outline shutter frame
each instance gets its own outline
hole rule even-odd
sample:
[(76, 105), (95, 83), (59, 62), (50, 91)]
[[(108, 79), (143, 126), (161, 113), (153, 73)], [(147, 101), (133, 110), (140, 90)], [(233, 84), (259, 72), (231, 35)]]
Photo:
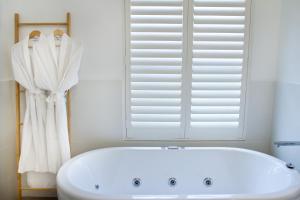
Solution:
[[(233, 25), (229, 14), (225, 14), (230, 23), (222, 22), (223, 28), (227, 26), (232, 28), (232, 36), (237, 36), (241, 38), (235, 40), (231, 40), (235, 38), (228, 39), (226, 34), (223, 34), (222, 26), (215, 26), (215, 20), (210, 24), (203, 24), (202, 27), (206, 27), (201, 29), (197, 27), (196, 31), (211, 32), (215, 29), (208, 29), (207, 27), (214, 27), (219, 34), (222, 38), (212, 41), (208, 34), (202, 34), (205, 40), (199, 41), (195, 47), (194, 37), (190, 35), (193, 41), (191, 50), (196, 52), (200, 58), (196, 58), (199, 66), (192, 64), (188, 66), (197, 73), (193, 74), (196, 79), (191, 79), (192, 85), (190, 89), (191, 97), (190, 110), (187, 117), (186, 138), (193, 140), (241, 140), (245, 139), (244, 125), (245, 121), (246, 93), (247, 84), (248, 60), (250, 26), (251, 0), (245, 0), (245, 9), (244, 14), (245, 22), (242, 24), (245, 26), (243, 40), (240, 36), (236, 34), (238, 25)], [(218, 103), (213, 101), (224, 97), (220, 91), (218, 95), (217, 87), (221, 91), (240, 91), (239, 103), (229, 103), (229, 98), (235, 98), (233, 92), (227, 92), (228, 103)], [(201, 10), (205, 10), (205, 15), (207, 15), (209, 10), (213, 10), (214, 5), (218, 5), (218, 0), (209, 1), (205, 0), (190, 0), (190, 5), (194, 5), (194, 1), (199, 1), (196, 4), (200, 5), (202, 1), (204, 6)], [(210, 104), (204, 106), (196, 106), (192, 103), (198, 97), (203, 97), (207, 97), (203, 101)], [(234, 11), (244, 9), (237, 9), (240, 7), (242, 0), (232, 0), (236, 2), (232, 6)], [(218, 13), (221, 10), (228, 12), (231, 8), (226, 9), (226, 5), (222, 5), (216, 9)], [(208, 74), (206, 82), (195, 82), (195, 80), (200, 80), (205, 77), (195, 74), (200, 74)], [(223, 76), (223, 82), (216, 82), (213, 78), (218, 81), (218, 75), (229, 73), (230, 75)], [(241, 40), (244, 44), (243, 51), (243, 56), (240, 56), (240, 52), (234, 50), (240, 50), (240, 44)], [(237, 67), (239, 61), (234, 59), (243, 59), (242, 70)], [(189, 29), (190, 33), (194, 34), (194, 19)], [(195, 59), (192, 52), (188, 59), (192, 60)], [(236, 119), (238, 110), (239, 117), (237, 126)], [(238, 84), (238, 78), (237, 74), (241, 76), (241, 80)], [(228, 67), (225, 71), (225, 66), (222, 62), (227, 63)], [(212, 60), (205, 60), (204, 57), (214, 59)], [(227, 45), (223, 47), (217, 43), (219, 43)], [(230, 0), (223, 1), (223, 3), (230, 2)], [(220, 56), (224, 60), (217, 60)], [(228, 50), (225, 53), (219, 50)], [(202, 46), (195, 48), (198, 44)], [(237, 16), (242, 16), (239, 12)], [(211, 70), (208, 66), (213, 66)], [(214, 90), (214, 95), (210, 92)], [(190, 12), (194, 13), (193, 8)], [(207, 112), (210, 114), (206, 116)], [(217, 19), (217, 17), (212, 18)]]
[[(183, 46), (185, 45), (184, 36), (184, 18), (186, 0), (153, 0), (155, 1), (125, 0), (126, 12), (126, 93), (126, 138), (134, 140), (170, 140), (183, 139), (185, 128), (185, 121), (182, 96), (182, 85), (184, 62), (184, 51)], [(182, 16), (175, 15), (181, 8)], [(130, 8), (132, 4), (134, 7), (134, 17)], [(172, 15), (163, 15), (162, 10)], [(164, 100), (154, 99), (160, 97), (161, 95)], [(181, 100), (178, 104), (176, 97)], [(163, 23), (167, 24), (166, 26), (158, 24)], [(148, 34), (149, 31), (154, 33), (151, 35)], [(181, 61), (177, 58), (181, 55)], [(149, 67), (152, 63), (155, 67)], [(159, 116), (159, 112), (165, 113)], [(181, 26), (178, 24), (180, 18)], [(157, 121), (152, 123), (151, 119)], [(151, 7), (139, 7), (140, 6), (147, 6)], [(169, 5), (172, 7), (163, 7)], [(171, 49), (169, 52), (165, 49)], [(166, 91), (163, 95), (160, 93)], [(157, 19), (162, 16), (161, 20)], [(131, 30), (135, 30), (134, 34)], [(145, 124), (151, 125), (147, 127)], [(148, 102), (148, 104), (143, 103)]]
[[(179, 42), (177, 32), (171, 33), (172, 37), (171, 42), (167, 43), (163, 40), (169, 36), (161, 34), (164, 30), (175, 31), (177, 26), (171, 26), (178, 22), (178, 17), (167, 17), (162, 20), (164, 23), (170, 21), (170, 26), (164, 28), (160, 26), (157, 30), (156, 39), (159, 42), (150, 42), (144, 33), (143, 26), (135, 26), (135, 30), (141, 31), (141, 34), (134, 35), (134, 38), (145, 38), (145, 40), (136, 40), (130, 44), (131, 37), (129, 28), (130, 26), (130, 0), (125, 0), (126, 47), (125, 51), (126, 61), (125, 97), (126, 139), (132, 140), (241, 140), (245, 139), (244, 125), (245, 115), (248, 62), (250, 17), (251, 9), (251, 0), (246, 0), (245, 19), (244, 52), (242, 69), (232, 64), (239, 62), (239, 53), (241, 43), (238, 39), (232, 40), (236, 36), (241, 38), (241, 26), (229, 25), (233, 22), (241, 20), (240, 0), (233, 0), (235, 9), (233, 13), (238, 13), (238, 18), (230, 18), (231, 12), (223, 4), (219, 9), (230, 22), (219, 25), (214, 25), (218, 17), (213, 18), (212, 25), (197, 26), (197, 30), (216, 30), (220, 31), (219, 37), (218, 41), (211, 42), (199, 41), (196, 46), (202, 55), (215, 55), (214, 60), (204, 60), (200, 58), (197, 62), (209, 64), (214, 63), (214, 68), (209, 68), (205, 66), (197, 68), (198, 72), (213, 74), (221, 70), (238, 76), (242, 70), (242, 79), (241, 84), (225, 82), (192, 82), (192, 64), (193, 54), (192, 52), (195, 48), (191, 34), (193, 35), (193, 0), (183, 0), (183, 16), (182, 45), (181, 49)], [(173, 69), (174, 74), (180, 74), (182, 78), (181, 93), (181, 119), (179, 128), (161, 127), (152, 126), (147, 128), (140, 126), (140, 122), (136, 123), (136, 127), (131, 127), (132, 120), (131, 113), (135, 117), (147, 118), (141, 110), (141, 107), (134, 106), (131, 111), (130, 94), (131, 89), (134, 90), (134, 95), (138, 96), (142, 95), (141, 89), (146, 88), (145, 94), (149, 95), (153, 94), (159, 96), (153, 92), (153, 88), (157, 88), (175, 90), (178, 86), (177, 82), (167, 82), (161, 85), (153, 84), (145, 82), (141, 84), (134, 83), (130, 88), (131, 76), (131, 46), (142, 51), (132, 51), (137, 55), (147, 55), (150, 49), (162, 49), (172, 46), (173, 51), (167, 53), (171, 57), (176, 58), (178, 51), (182, 50), (182, 72), (178, 73), (178, 69)], [(194, 93), (199, 96), (207, 94), (214, 96), (223, 96), (221, 90), (230, 90), (242, 87), (240, 99), (240, 108), (235, 105), (228, 107), (222, 109), (222, 114), (233, 114), (226, 117), (236, 117), (235, 113), (239, 111), (240, 125), (238, 129), (225, 128), (191, 128), (192, 87), (207, 89), (206, 93), (203, 91)], [(168, 74), (171, 67), (156, 69), (136, 65), (132, 69), (142, 73), (157, 73)], [(207, 114), (218, 114), (216, 108), (197, 108), (196, 113), (200, 115), (194, 117), (202, 119)], [(144, 0), (144, 6), (152, 2), (158, 4), (162, 3), (168, 6), (169, 0)], [(226, 69), (219, 64), (225, 60), (217, 60), (218, 55), (223, 55), (230, 67)], [(147, 108), (150, 114), (154, 117), (158, 110), (165, 109), (161, 107), (159, 108), (154, 105), (153, 109)], [(170, 115), (178, 112), (178, 108), (167, 108), (163, 111)], [(214, 35), (208, 34), (199, 34), (198, 38), (210, 39)], [(217, 94), (212, 94), (208, 89), (217, 87), (221, 91)], [(144, 26), (150, 31), (153, 25), (159, 21), (157, 17), (152, 24)], [(206, 0), (205, 4), (207, 5), (212, 2), (216, 4), (221, 0)], [(210, 9), (203, 9), (196, 11), (198, 12), (202, 11), (208, 14)], [(236, 35), (230, 35), (225, 32), (230, 29)], [(236, 60), (229, 59), (231, 55), (236, 55)], [(139, 18), (146, 22), (148, 17), (147, 16)], [(157, 63), (163, 64), (167, 61), (157, 60)], [(229, 48), (227, 52), (222, 51), (224, 46)], [(136, 7), (140, 0), (133, 0)], [(170, 92), (163, 95), (166, 96), (175, 94)], [(134, 22), (138, 21), (139, 17), (135, 16)], [(151, 52), (159, 57), (159, 52)], [(230, 93), (234, 99), (236, 92)], [(226, 4), (229, 0), (222, 0)], [(207, 48), (207, 52), (202, 50)], [(135, 77), (140, 78), (143, 76), (136, 76)], [(140, 60), (136, 59), (140, 64)], [(166, 120), (162, 117), (162, 121)]]

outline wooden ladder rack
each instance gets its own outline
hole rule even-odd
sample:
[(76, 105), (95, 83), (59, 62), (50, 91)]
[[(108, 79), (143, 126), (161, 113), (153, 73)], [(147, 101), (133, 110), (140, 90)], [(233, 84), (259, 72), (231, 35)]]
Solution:
[[(23, 126), (23, 122), (21, 122), (21, 96), (20, 94), (25, 92), (25, 90), (21, 88), (20, 84), (16, 82), (15, 88), (16, 100), (16, 154), (17, 172), (16, 170), (17, 176), (17, 198), (18, 200), (22, 200), (22, 192), (25, 191), (56, 191), (56, 188), (23, 188), (22, 185), (22, 175), (18, 172), (18, 168), (21, 150), (20, 145), (21, 147), (21, 127)], [(47, 26), (64, 26), (66, 29), (66, 34), (70, 36), (71, 34), (71, 14), (69, 13), (66, 14), (66, 21), (64, 22), (20, 22), (20, 15), (17, 13), (15, 13), (14, 20), (15, 24), (14, 29), (15, 29), (14, 36), (15, 43), (18, 43), (20, 40), (20, 28), (23, 27)], [(67, 112), (69, 140), (70, 140), (70, 91), (68, 91), (66, 96), (67, 102), (66, 101), (67, 108)]]

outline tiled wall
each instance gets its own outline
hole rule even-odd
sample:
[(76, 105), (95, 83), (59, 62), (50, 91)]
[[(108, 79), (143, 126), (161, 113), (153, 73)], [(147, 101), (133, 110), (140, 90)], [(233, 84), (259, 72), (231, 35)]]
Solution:
[[(299, 27), (300, 15), (299, 11), (300, 5), (300, 0), (286, 0), (282, 2), (282, 16), (279, 59), (279, 71), (277, 92), (276, 96), (274, 128), (274, 141), (300, 141), (300, 55), (300, 37), (299, 39), (300, 31), (300, 25)], [(278, 147), (273, 146), (274, 154), (287, 162), (292, 162), (300, 171), (300, 158), (299, 154), (300, 150), (300, 146), (284, 147), (276, 148)]]
[(124, 71), (124, 0), (91, 0), (83, 2), (79, 0), (51, 0), (46, 1), (34, 0), (0, 0), (0, 40), (1, 44), (0, 53), (0, 94), (1, 98), (0, 105), (0, 188), (1, 200), (12, 199), (8, 195), (15, 195), (15, 164), (14, 97), (14, 85), (12, 79), (9, 50), (13, 43), (13, 12), (19, 12), (22, 20), (39, 20), (43, 21), (54, 20), (64, 20), (65, 12), (70, 11), (72, 15), (72, 34), (74, 38), (83, 42), (85, 50), (80, 73), (80, 83), (72, 91), (72, 120), (72, 136), (71, 143), (73, 155), (96, 148), (115, 146), (158, 146), (173, 145), (196, 146), (233, 146), (258, 150), (263, 152), (270, 153), (270, 144), (273, 102), (276, 76), (277, 47), (281, 0), (253, 0), (251, 40), (246, 123), (246, 141), (221, 141), (169, 142), (160, 141), (150, 142), (123, 141), (123, 118), (122, 112), (123, 100), (122, 94)]

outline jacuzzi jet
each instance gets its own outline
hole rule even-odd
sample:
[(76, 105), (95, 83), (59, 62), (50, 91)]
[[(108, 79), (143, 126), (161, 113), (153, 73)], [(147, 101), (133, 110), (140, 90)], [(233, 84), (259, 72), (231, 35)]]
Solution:
[(176, 179), (177, 178), (169, 178), (169, 185), (171, 186), (175, 186), (177, 182)]
[(97, 184), (95, 184), (95, 189), (99, 190), (98, 189), (101, 187)]
[(292, 163), (288, 163), (287, 162), (286, 167), (290, 169), (294, 169), (295, 167)]
[(212, 185), (212, 179), (208, 177), (203, 180), (204, 185), (206, 185), (208, 187)]
[(138, 187), (141, 185), (141, 180), (138, 178), (134, 178), (132, 182), (133, 186)]

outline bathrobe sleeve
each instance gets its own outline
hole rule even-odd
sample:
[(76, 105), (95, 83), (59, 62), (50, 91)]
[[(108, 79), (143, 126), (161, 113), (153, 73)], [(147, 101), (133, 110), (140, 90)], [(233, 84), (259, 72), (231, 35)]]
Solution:
[(21, 86), (25, 88), (25, 95), (26, 107), (23, 122), (22, 132), (21, 139), (21, 152), (18, 171), (21, 173), (32, 171), (43, 172), (48, 171), (46, 156), (45, 137), (45, 116), (46, 112), (45, 108), (45, 96), (44, 92), (40, 90), (35, 86), (34, 81), (34, 76), (30, 59), (30, 53), (28, 47), (28, 38), (13, 46), (11, 53), (13, 74), (16, 81), (21, 84)]

